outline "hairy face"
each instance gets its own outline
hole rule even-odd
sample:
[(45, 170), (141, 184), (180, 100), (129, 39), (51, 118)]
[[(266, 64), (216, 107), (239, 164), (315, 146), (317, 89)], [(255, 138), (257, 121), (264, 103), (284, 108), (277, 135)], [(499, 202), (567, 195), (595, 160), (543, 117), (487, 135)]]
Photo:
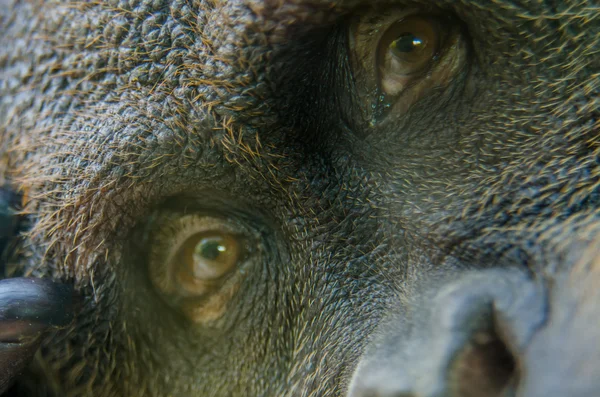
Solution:
[(600, 201), (599, 72), (600, 21), (594, 1), (470, 1), (188, 0), (30, 1), (0, 0), (0, 181), (20, 191), (32, 228), (24, 237), (10, 273), (56, 278), (74, 284), (86, 302), (72, 325), (50, 337), (32, 367), (15, 388), (19, 394), (38, 396), (500, 396), (518, 391), (525, 396), (591, 396), (600, 391), (599, 271)]

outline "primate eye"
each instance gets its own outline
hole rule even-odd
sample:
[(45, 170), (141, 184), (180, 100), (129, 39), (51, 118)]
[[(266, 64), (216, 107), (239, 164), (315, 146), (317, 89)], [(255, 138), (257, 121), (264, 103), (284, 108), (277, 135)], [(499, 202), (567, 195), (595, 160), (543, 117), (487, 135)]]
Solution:
[(361, 14), (350, 27), (350, 40), (351, 62), (359, 93), (365, 100), (364, 105), (372, 125), (386, 118), (390, 114), (403, 114), (416, 102), (431, 91), (448, 86), (464, 67), (467, 47), (461, 25), (450, 15), (440, 13), (428, 15), (415, 14), (415, 10), (405, 10), (397, 12), (378, 13), (374, 11)]
[(181, 246), (178, 252), (173, 258), (172, 268), (175, 273), (177, 283), (190, 295), (201, 293), (212, 281), (218, 280), (231, 272), (240, 261), (242, 254), (241, 240), (235, 236), (216, 230), (196, 234), (187, 239)]
[(229, 300), (238, 288), (246, 269), (251, 263), (253, 252), (248, 235), (243, 226), (224, 219), (198, 214), (182, 214), (175, 212), (165, 212), (152, 218), (148, 238), (151, 249), (149, 256), (148, 271), (151, 283), (167, 303), (195, 322), (204, 323), (216, 320), (224, 314)]
[(385, 33), (381, 41), (379, 50), (381, 58), (379, 64), (382, 76), (385, 80), (389, 74), (394, 74), (400, 76), (407, 76), (424, 72), (431, 64), (439, 49), (440, 40), (438, 27), (435, 20), (431, 20), (418, 16), (416, 17), (410, 17), (396, 23)]

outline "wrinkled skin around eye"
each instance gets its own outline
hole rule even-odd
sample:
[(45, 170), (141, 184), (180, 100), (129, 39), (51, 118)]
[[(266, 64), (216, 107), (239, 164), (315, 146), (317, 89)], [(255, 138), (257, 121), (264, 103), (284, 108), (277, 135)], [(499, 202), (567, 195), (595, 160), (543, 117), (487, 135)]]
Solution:
[[(412, 15), (408, 13), (399, 19), (388, 17), (374, 31), (360, 25), (369, 20), (368, 15), (361, 18), (353, 25), (351, 45), (354, 55), (354, 62), (359, 74), (367, 80), (367, 86), (371, 88), (366, 92), (364, 100), (374, 109), (371, 123), (383, 121), (388, 114), (397, 117), (406, 113), (410, 107), (429, 93), (449, 85), (460, 73), (467, 61), (467, 39), (456, 22), (449, 18), (433, 15)], [(376, 91), (378, 95), (373, 95), (371, 91)]]
[(219, 319), (225, 312), (228, 302), (239, 285), (242, 278), (241, 269), (250, 266), (254, 258), (246, 253), (245, 243), (240, 234), (244, 230), (236, 225), (221, 219), (200, 214), (181, 214), (165, 211), (155, 217), (148, 227), (149, 241), (154, 248), (149, 257), (148, 270), (151, 281), (164, 300), (176, 310), (183, 312), (186, 317), (195, 323), (208, 323)]

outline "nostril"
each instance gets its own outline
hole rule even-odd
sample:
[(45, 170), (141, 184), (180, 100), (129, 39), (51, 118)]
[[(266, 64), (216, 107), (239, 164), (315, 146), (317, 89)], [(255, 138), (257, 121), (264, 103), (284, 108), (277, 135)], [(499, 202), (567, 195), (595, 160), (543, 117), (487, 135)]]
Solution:
[(475, 334), (470, 342), (463, 348), (454, 361), (450, 373), (449, 384), (452, 391), (451, 396), (470, 397), (506, 397), (514, 395), (519, 376), (516, 359), (502, 340), (494, 331), (486, 331)]

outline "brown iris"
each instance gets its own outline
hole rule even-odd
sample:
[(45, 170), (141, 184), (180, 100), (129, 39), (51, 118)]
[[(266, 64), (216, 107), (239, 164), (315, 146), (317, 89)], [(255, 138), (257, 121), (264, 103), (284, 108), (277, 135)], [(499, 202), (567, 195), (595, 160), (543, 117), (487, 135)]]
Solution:
[(231, 300), (235, 295), (256, 258), (256, 242), (245, 226), (230, 219), (195, 213), (182, 214), (176, 211), (165, 210), (153, 216), (150, 223), (151, 249), (148, 266), (149, 278), (154, 287), (166, 303), (196, 324), (212, 324), (224, 315)]
[(432, 17), (424, 16), (411, 16), (394, 23), (383, 35), (378, 47), (378, 66), (382, 91), (387, 94), (394, 95), (401, 93), (417, 79), (425, 75), (431, 68), (441, 47), (440, 24), (438, 20)]
[(436, 55), (439, 45), (439, 37), (437, 25), (434, 21), (429, 18), (417, 16), (413, 16), (398, 22), (391, 27), (385, 34), (381, 43), (386, 48), (380, 48), (383, 54), (384, 60), (382, 67), (385, 71), (401, 75), (410, 75), (421, 72), (428, 67)]
[(435, 92), (441, 94), (454, 82), (460, 83), (457, 78), (467, 66), (467, 33), (461, 22), (449, 12), (428, 8), (428, 13), (418, 13), (420, 9), (403, 7), (399, 9), (390, 9), (383, 13), (379, 9), (367, 10), (359, 14), (349, 28), (348, 46), (353, 74), (363, 111), (363, 117), (370, 129), (406, 114), (410, 108), (425, 97), (436, 98), (429, 95)]
[(201, 295), (216, 282), (230, 273), (241, 260), (241, 245), (237, 237), (226, 233), (210, 231), (196, 234), (190, 237), (183, 243), (174, 259), (173, 269), (174, 269), (176, 283), (189, 294), (196, 295)]

